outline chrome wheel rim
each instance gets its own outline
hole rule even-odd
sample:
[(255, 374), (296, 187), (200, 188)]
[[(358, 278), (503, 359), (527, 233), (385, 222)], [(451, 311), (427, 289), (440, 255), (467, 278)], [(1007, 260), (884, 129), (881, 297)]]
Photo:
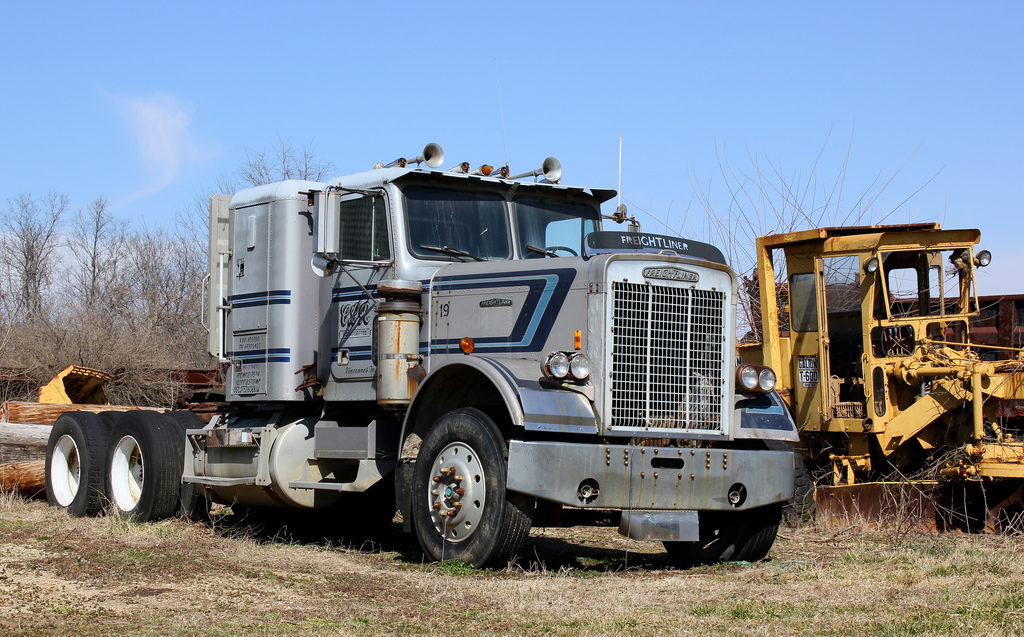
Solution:
[(486, 484), (484, 471), (477, 454), (473, 448), (463, 442), (455, 442), (445, 447), (433, 461), (427, 498), (430, 516), (436, 530), (446, 541), (456, 543), (466, 541), (475, 533), (481, 520), (486, 502)]

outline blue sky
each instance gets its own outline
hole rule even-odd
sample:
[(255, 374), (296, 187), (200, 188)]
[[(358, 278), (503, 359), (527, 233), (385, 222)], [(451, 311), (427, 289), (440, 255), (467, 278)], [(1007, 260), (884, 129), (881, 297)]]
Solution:
[(561, 160), (566, 183), (616, 187), (619, 134), (623, 137), (622, 195), (647, 232), (672, 231), (717, 242), (706, 208), (727, 225), (744, 216), (765, 227), (772, 225), (771, 200), (759, 201), (754, 177), (760, 169), (768, 189), (784, 182), (794, 187), (807, 210), (828, 203), (831, 219), (853, 211), (874, 222), (940, 221), (946, 227), (978, 227), (995, 260), (982, 280), (982, 293), (1024, 293), (1023, 197), (1019, 185), (1024, 163), (1024, 4), (920, 2), (406, 3), (287, 2), (62, 3), (0, 1), (0, 201), (55, 190), (68, 194), (76, 211), (103, 194), (117, 215), (149, 227), (167, 224), (196, 197), (236, 170), (249, 150), (268, 150), (280, 140), (312, 148), (344, 174), (415, 152), (431, 140), (445, 147), (446, 165), (505, 162), (502, 122), (512, 172), (531, 171), (549, 154)]

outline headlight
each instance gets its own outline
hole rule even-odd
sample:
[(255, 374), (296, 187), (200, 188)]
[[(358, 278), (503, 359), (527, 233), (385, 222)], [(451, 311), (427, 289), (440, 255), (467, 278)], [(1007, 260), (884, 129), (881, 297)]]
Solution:
[(984, 267), (988, 266), (991, 262), (992, 256), (989, 250), (983, 250), (978, 252), (975, 256), (975, 262), (978, 267)]
[(567, 356), (560, 352), (552, 352), (546, 357), (543, 366), (543, 370), (545, 374), (551, 378), (558, 380), (564, 379), (569, 374), (569, 360)]
[(759, 376), (757, 368), (751, 365), (745, 365), (740, 368), (738, 376), (739, 385), (745, 389), (750, 390), (754, 390), (758, 388), (758, 378)]
[(573, 356), (569, 363), (569, 373), (576, 381), (584, 381), (590, 376), (590, 361), (584, 354), (580, 353)]
[(766, 367), (762, 369), (758, 375), (758, 384), (761, 390), (766, 393), (771, 391), (775, 388), (777, 380), (774, 371), (770, 368)]

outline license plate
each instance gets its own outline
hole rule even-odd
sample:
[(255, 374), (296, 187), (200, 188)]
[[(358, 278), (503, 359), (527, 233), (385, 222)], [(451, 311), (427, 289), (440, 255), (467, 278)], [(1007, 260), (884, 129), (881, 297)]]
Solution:
[(816, 356), (802, 356), (798, 358), (798, 381), (805, 387), (815, 387), (819, 382), (819, 372), (817, 358)]

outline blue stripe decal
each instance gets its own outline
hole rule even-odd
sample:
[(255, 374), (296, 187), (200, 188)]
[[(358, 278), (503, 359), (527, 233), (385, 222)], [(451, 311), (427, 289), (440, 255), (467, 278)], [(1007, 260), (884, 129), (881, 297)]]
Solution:
[(230, 296), (228, 299), (230, 305), (234, 308), (240, 308), (287, 304), (291, 304), (291, 290), (274, 290), (270, 291), (243, 294)]
[(249, 363), (278, 362), (290, 362), (290, 348), (271, 348), (269, 349), (243, 350), (232, 352), (227, 352), (226, 357), (240, 361), (244, 364)]
[(349, 361), (367, 361), (372, 360), (372, 350), (371, 346), (360, 346), (358, 347), (335, 347), (331, 349), (332, 360), (337, 360), (337, 355), (340, 350), (347, 350), (349, 353)]
[[(434, 289), (438, 291), (489, 289), (504, 287), (529, 287), (527, 297), (508, 337), (484, 337), (474, 339), (477, 345), (476, 351), (480, 353), (517, 352), (535, 352), (543, 349), (576, 273), (575, 269), (562, 269), (535, 272), (503, 273), (489, 276), (483, 275), (467, 275), (435, 279)], [(457, 346), (460, 339), (432, 339), (429, 352), (442, 354)]]

